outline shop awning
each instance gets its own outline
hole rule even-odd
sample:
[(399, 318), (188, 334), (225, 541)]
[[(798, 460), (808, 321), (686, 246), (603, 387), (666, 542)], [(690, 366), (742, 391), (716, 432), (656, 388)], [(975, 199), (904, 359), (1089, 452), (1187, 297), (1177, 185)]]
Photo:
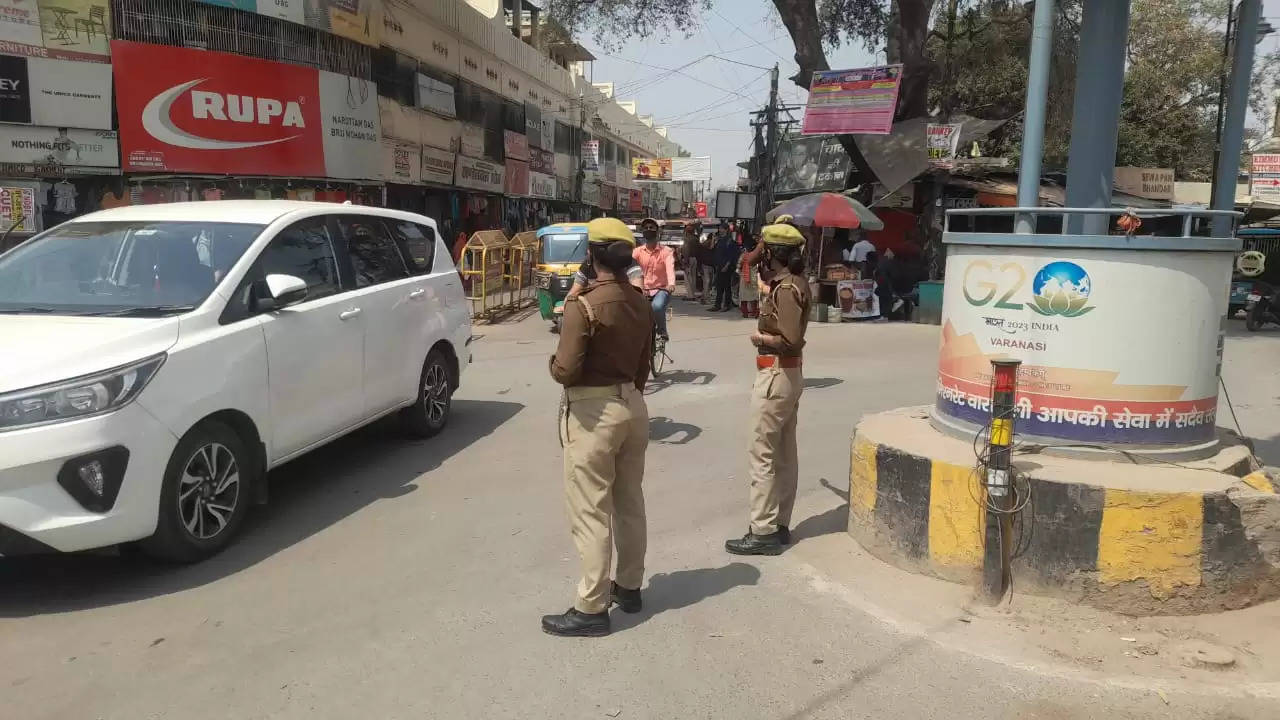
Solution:
[[(926, 126), (932, 121), (927, 118), (916, 118), (894, 124), (892, 133), (888, 135), (857, 135), (855, 141), (869, 168), (881, 184), (890, 188), (899, 188), (930, 170), (926, 141)], [(960, 136), (958, 146), (962, 154), (974, 142), (982, 139), (1004, 124), (1006, 120), (984, 120), (961, 115), (953, 118), (951, 122), (961, 124)]]

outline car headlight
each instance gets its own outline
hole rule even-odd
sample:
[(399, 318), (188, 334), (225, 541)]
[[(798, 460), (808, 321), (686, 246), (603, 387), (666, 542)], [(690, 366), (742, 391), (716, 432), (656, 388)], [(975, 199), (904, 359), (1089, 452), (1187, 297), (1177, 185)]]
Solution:
[(68, 380), (0, 395), (0, 432), (31, 426), (69, 420), (113, 411), (132, 401), (153, 377), (165, 360), (165, 353), (138, 362), (105, 371)]

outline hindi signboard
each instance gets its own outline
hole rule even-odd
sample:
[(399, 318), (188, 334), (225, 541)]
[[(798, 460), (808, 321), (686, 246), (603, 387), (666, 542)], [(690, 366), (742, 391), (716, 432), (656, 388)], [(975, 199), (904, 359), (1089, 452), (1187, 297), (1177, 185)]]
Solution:
[(902, 64), (845, 70), (815, 71), (812, 76), (808, 100), (801, 131), (804, 135), (845, 133), (860, 134), (890, 134), (892, 128), (902, 73)]
[(929, 162), (932, 167), (941, 168), (951, 168), (957, 155), (961, 124), (934, 124), (926, 124), (926, 143)]

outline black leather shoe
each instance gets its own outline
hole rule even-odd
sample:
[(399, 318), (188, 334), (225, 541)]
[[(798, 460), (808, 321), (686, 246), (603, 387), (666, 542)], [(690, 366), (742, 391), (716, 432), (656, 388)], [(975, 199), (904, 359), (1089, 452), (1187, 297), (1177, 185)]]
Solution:
[(562, 614), (542, 616), (542, 630), (548, 634), (569, 637), (596, 637), (608, 635), (610, 631), (610, 623), (608, 613), (604, 612), (595, 614), (582, 613), (575, 608), (571, 608)]
[(778, 555), (783, 551), (784, 547), (781, 536), (781, 531), (766, 535), (756, 535), (749, 532), (740, 539), (733, 539), (725, 542), (725, 548), (727, 552), (737, 555)]
[(777, 534), (782, 545), (791, 545), (791, 535), (788, 527), (784, 525), (778, 525), (778, 529)]
[(617, 605), (623, 612), (630, 613), (636, 613), (641, 611), (642, 607), (642, 599), (640, 589), (629, 589), (619, 586), (615, 581), (611, 588), (611, 603)]

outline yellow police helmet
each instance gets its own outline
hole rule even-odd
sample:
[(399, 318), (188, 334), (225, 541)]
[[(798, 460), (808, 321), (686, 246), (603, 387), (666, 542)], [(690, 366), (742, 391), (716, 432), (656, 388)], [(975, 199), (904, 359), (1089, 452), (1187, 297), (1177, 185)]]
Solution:
[(625, 242), (634, 247), (635, 243), (635, 238), (631, 230), (619, 219), (610, 217), (603, 217), (591, 220), (588, 224), (588, 239), (590, 244), (610, 244), (616, 242)]
[(805, 237), (795, 226), (781, 223), (764, 226), (761, 232), (762, 241), (767, 244), (780, 246), (797, 247), (805, 245)]
[(775, 223), (780, 224), (794, 224), (794, 219), (792, 215), (784, 214), (779, 216), (775, 219)]

